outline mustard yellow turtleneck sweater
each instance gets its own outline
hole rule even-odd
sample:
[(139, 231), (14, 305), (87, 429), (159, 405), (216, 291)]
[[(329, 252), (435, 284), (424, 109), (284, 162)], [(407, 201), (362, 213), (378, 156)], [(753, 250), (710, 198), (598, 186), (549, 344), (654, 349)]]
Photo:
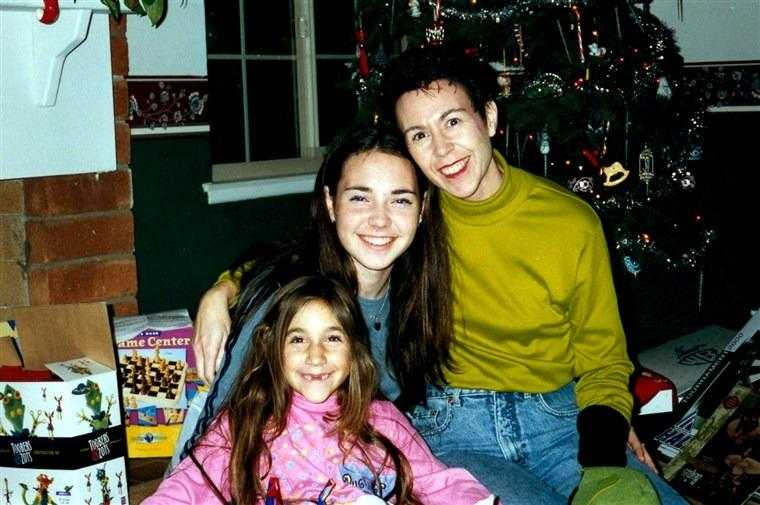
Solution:
[(504, 177), (498, 192), (484, 201), (470, 202), (442, 193), (441, 206), (449, 235), (454, 303), (454, 339), (451, 350), (457, 369), (447, 372), (446, 380), (454, 387), (533, 393), (554, 391), (577, 377), (576, 394), (580, 409), (593, 405), (608, 405), (630, 420), (632, 399), (628, 389), (628, 380), (633, 368), (628, 358), (612, 280), (608, 252), (600, 222), (592, 208), (578, 197), (549, 181), (508, 165), (498, 152), (493, 153)]

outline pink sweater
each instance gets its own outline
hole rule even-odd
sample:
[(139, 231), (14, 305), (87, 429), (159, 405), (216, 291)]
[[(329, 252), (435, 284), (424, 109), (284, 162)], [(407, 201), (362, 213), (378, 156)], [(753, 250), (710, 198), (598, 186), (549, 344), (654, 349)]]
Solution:
[[(309, 500), (315, 503), (319, 494), (330, 478), (337, 484), (327, 503), (341, 504), (353, 502), (365, 494), (372, 494), (379, 486), (381, 498), (388, 499), (395, 483), (395, 472), (384, 468), (377, 483), (372, 473), (360, 460), (352, 455), (343, 458), (335, 435), (328, 435), (333, 424), (325, 419), (325, 415), (336, 410), (338, 406), (334, 395), (323, 404), (314, 404), (295, 393), (286, 430), (271, 444), (272, 470), (269, 475), (279, 477), (282, 496), (285, 501)], [(464, 469), (446, 467), (433, 456), (423, 440), (403, 415), (391, 402), (375, 400), (370, 407), (370, 419), (373, 426), (395, 444), (408, 460), (412, 471), (415, 494), (425, 505), (488, 504), (494, 502), (490, 492)], [(189, 458), (185, 458), (152, 496), (143, 501), (143, 505), (216, 504), (221, 502), (206, 483), (199, 469)], [(194, 453), (208, 475), (221, 491), (226, 500), (230, 500), (227, 476), (230, 451), (227, 422), (224, 420), (206, 435)], [(382, 462), (381, 454), (372, 454), (373, 462)]]

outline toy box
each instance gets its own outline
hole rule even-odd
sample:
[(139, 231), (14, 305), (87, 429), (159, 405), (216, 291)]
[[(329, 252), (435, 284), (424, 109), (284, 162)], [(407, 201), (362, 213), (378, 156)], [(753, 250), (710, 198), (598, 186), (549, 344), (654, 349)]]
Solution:
[(198, 381), (194, 355), (192, 349), (192, 322), (186, 309), (140, 316), (115, 318), (114, 324), (122, 392), (127, 423), (128, 452), (130, 457), (163, 457), (172, 456), (189, 401), (197, 391)]
[(128, 504), (125, 468), (126, 439), (122, 422), (113, 343), (105, 304), (97, 303), (0, 309), (0, 425), (0, 503), (55, 503), (59, 505), (100, 504)]

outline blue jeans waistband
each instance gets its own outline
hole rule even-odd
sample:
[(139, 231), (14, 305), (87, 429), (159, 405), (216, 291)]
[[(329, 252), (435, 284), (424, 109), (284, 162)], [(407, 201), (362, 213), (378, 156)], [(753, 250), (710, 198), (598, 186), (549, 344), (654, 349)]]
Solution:
[(427, 398), (452, 398), (457, 399), (461, 397), (495, 396), (508, 397), (512, 397), (517, 399), (530, 398), (535, 395), (540, 394), (548, 394), (562, 391), (567, 388), (574, 388), (575, 383), (572, 381), (554, 391), (529, 392), (531, 393), (521, 392), (499, 391), (485, 389), (465, 388), (461, 388), (448, 385), (439, 385), (429, 384), (427, 387)]

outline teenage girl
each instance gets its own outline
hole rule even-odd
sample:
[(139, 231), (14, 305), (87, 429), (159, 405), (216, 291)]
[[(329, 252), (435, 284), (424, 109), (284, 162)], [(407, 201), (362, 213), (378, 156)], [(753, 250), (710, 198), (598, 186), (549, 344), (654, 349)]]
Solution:
[(143, 505), (213, 503), (257, 504), (278, 502), (266, 492), (276, 481), (284, 503), (352, 504), (356, 503), (437, 504), (493, 504), (494, 496), (464, 469), (447, 468), (435, 458), (403, 414), (389, 401), (376, 400), (376, 370), (370, 353), (368, 332), (357, 301), (339, 283), (322, 276), (301, 277), (278, 290), (252, 337), (252, 346), (225, 407), (186, 457)]
[(451, 320), (449, 290), (439, 288), (450, 284), (446, 242), (436, 192), (404, 153), (405, 147), (396, 129), (370, 124), (355, 126), (333, 144), (317, 175), (304, 239), (281, 249), (269, 258), (260, 258), (245, 275), (251, 279), (245, 283), (234, 313), (234, 326), (226, 304), (240, 285), (223, 279), (201, 299), (196, 324), (196, 349), (213, 348), (214, 353), (197, 353), (199, 374), (213, 385), (209, 392), (195, 395), (188, 409), (172, 466), (177, 464), (190, 442), (204, 433), (234, 387), (251, 343), (251, 332), (258, 324), (276, 289), (301, 276), (323, 274), (338, 280), (356, 297), (367, 325), (381, 391), (398, 405), (413, 404), (424, 399), (426, 382), (439, 380), (447, 363)]

